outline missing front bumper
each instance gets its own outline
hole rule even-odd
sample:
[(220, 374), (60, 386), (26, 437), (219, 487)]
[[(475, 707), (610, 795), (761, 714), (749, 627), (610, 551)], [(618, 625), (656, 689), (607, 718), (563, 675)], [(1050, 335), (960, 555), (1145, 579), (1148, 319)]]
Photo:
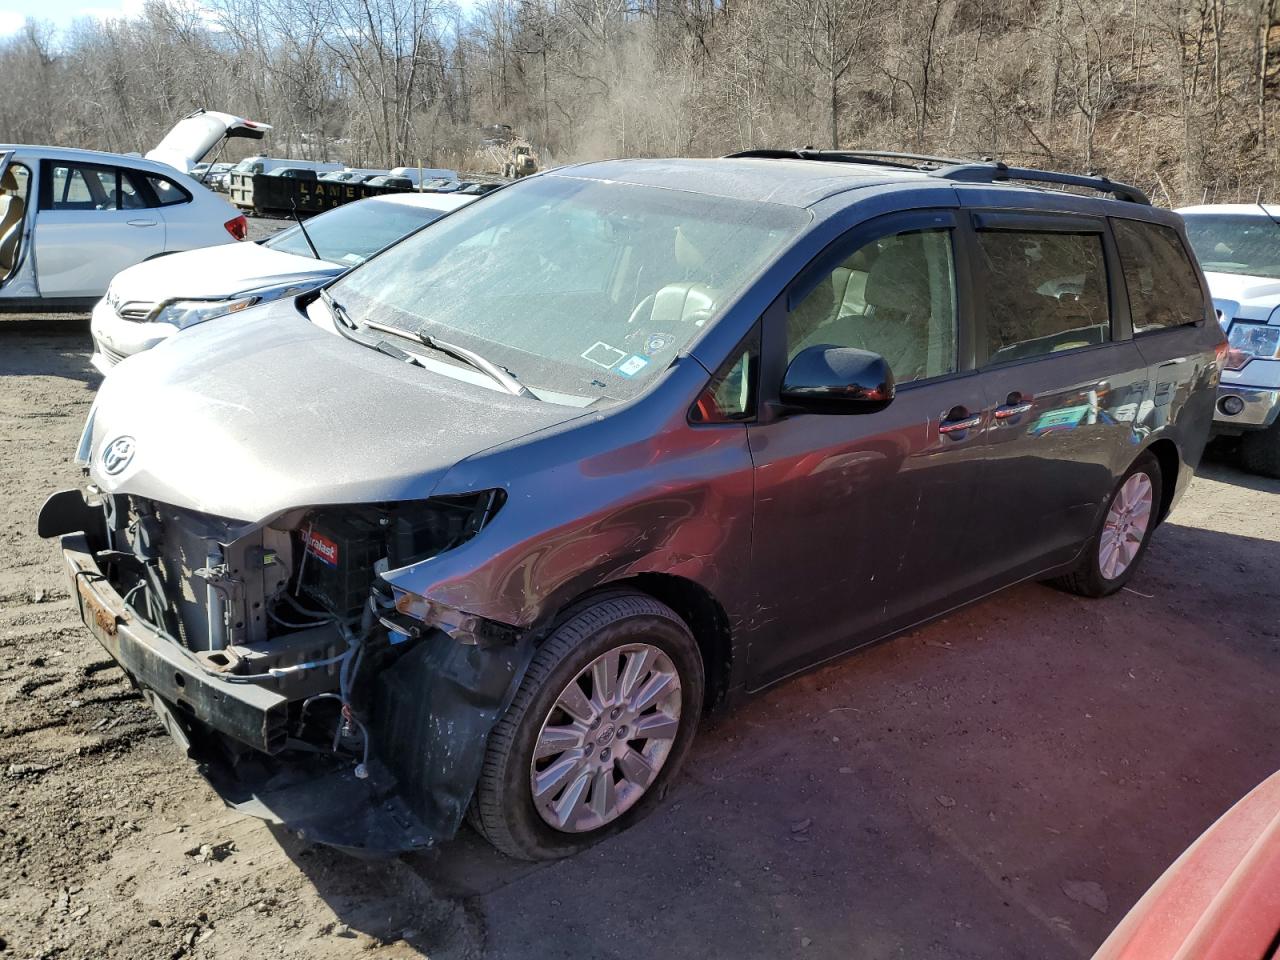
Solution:
[(288, 702), (282, 695), (253, 684), (231, 683), (210, 675), (171, 640), (131, 613), (98, 567), (84, 534), (72, 534), (61, 537), (61, 550), (81, 617), (92, 633), (138, 686), (149, 689), (175, 708), (178, 714), (187, 716), (268, 755), (282, 751), (287, 740)]
[[(99, 568), (86, 533), (61, 535), (61, 552), (82, 618), (93, 634), (142, 691), (174, 739), (228, 805), (244, 813), (280, 825), (310, 841), (365, 855), (389, 855), (430, 846), (453, 837), (471, 800), (492, 726), (512, 702), (536, 646), (531, 635), (491, 648), (459, 643), (438, 629), (426, 632), (393, 666), (374, 677), (373, 752), (366, 778), (358, 778), (351, 759), (323, 753), (289, 738), (289, 699), (262, 686), (229, 682), (209, 674), (170, 639), (133, 614)], [(52, 528), (75, 520), (74, 503), (67, 499), (42, 518)], [(230, 739), (243, 746), (227, 750)]]
[[(306, 840), (365, 855), (389, 855), (425, 847), (443, 836), (427, 829), (398, 791), (398, 780), (379, 763), (372, 763), (369, 777), (357, 778), (349, 760), (304, 752), (291, 745), (287, 735), (288, 703), (283, 696), (252, 684), (232, 684), (206, 674), (169, 640), (133, 615), (99, 569), (83, 533), (61, 537), (61, 550), (83, 621), (140, 690), (180, 749), (190, 757), (226, 804), (246, 814), (283, 826)], [(218, 743), (219, 736), (227, 736), (259, 752), (232, 764)]]

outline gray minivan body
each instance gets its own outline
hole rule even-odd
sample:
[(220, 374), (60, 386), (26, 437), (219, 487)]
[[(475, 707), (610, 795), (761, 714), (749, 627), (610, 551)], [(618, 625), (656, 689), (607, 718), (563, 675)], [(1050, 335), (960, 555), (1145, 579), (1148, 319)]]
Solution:
[[(85, 507), (77, 492), (54, 495), (41, 518), (41, 533), (58, 535), (87, 624), (153, 699), (231, 802), (302, 829), (317, 840), (360, 849), (411, 849), (452, 835), (473, 797), (493, 728), (525, 704), (526, 670), (585, 605), (624, 594), (650, 598), (674, 614), (695, 642), (706, 684), (695, 704), (722, 703), (1020, 581), (1074, 572), (1113, 523), (1117, 493), (1138, 463), (1158, 464), (1150, 526), (1164, 518), (1190, 481), (1212, 422), (1222, 335), (1193, 259), (1177, 282), (1140, 277), (1144, 242), (1186, 246), (1179, 217), (1144, 204), (1017, 186), (994, 177), (816, 160), (758, 159), (616, 161), (561, 168), (498, 191), (448, 219), (458, 221), (528, 191), (637, 188), (792, 208), (798, 228), (728, 301), (691, 321), (687, 341), (628, 396), (586, 404), (506, 394), (480, 371), (394, 353), (315, 294), (246, 311), (131, 360), (129, 376), (106, 379), (88, 422), (80, 451), (104, 504)], [(887, 255), (950, 279), (945, 308), (928, 308), (954, 325), (901, 373), (863, 391), (857, 417), (803, 404), (784, 390), (805, 351), (840, 358), (828, 342), (842, 323), (908, 299), (912, 277), (886, 286), (874, 265)], [(417, 508), (464, 511), (472, 525), (445, 548), (401, 565), (368, 555), (379, 605), (297, 643), (257, 611), (305, 579), (307, 564), (365, 549), (342, 512), (377, 504), (384, 527)], [(338, 699), (367, 730), (362, 743), (326, 766), (293, 749), (311, 697)], [(121, 596), (135, 584), (116, 554), (132, 553), (162, 572), (138, 590), (188, 591), (169, 627)], [(369, 650), (359, 693), (348, 696), (344, 648)], [(225, 654), (262, 666), (248, 683), (228, 674)], [(839, 344), (866, 370), (886, 369), (858, 344)], [(736, 377), (744, 386), (727, 413), (717, 390)], [(1048, 335), (1018, 325), (1037, 310), (1053, 320)], [(1018, 271), (1035, 275), (1013, 296)], [(1064, 273), (1052, 259), (1077, 256)]]

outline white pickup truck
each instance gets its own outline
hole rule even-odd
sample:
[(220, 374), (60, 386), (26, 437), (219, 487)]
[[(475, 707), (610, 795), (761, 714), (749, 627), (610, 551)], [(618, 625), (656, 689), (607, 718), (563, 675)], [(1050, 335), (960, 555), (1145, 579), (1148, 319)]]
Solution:
[(1229, 353), (1219, 389), (1214, 420), (1214, 435), (1239, 436), (1241, 461), (1249, 471), (1280, 478), (1280, 205), (1244, 204), (1190, 206), (1176, 211), (1183, 215), (1189, 239), (1205, 273), (1220, 323), (1227, 333)]

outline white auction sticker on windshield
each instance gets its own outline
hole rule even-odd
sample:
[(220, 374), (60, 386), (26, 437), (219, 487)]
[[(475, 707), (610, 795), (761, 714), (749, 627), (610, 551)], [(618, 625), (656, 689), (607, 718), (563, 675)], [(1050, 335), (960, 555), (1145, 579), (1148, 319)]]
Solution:
[(589, 361), (606, 369), (613, 369), (626, 355), (625, 351), (613, 347), (598, 340), (594, 345), (579, 355)]
[(647, 365), (649, 361), (648, 358), (638, 355), (632, 355), (616, 367), (616, 372), (621, 375), (627, 377), (632, 377)]

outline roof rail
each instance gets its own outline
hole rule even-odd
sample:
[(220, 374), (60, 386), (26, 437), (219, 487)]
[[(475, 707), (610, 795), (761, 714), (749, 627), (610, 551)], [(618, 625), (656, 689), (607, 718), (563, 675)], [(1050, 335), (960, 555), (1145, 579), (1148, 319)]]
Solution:
[(922, 164), (934, 166), (956, 165), (970, 162), (956, 158), (884, 151), (852, 149), (826, 150), (806, 148), (778, 149), (764, 148), (731, 153), (724, 158), (797, 159), (870, 164), (886, 166), (902, 169), (919, 170)]
[(978, 183), (1006, 182), (1012, 180), (1073, 186), (1096, 190), (1121, 200), (1150, 206), (1150, 199), (1139, 188), (1101, 176), (1091, 176), (1008, 166), (1001, 162), (980, 163), (972, 162), (959, 162), (930, 172), (932, 176), (961, 182)]
[[(1148, 196), (1137, 187), (1102, 176), (1092, 176), (1009, 166), (999, 161), (975, 161), (930, 155), (874, 150), (821, 150), (806, 148), (778, 149), (763, 148), (731, 153), (726, 158), (797, 159), (873, 164), (926, 172), (933, 177), (971, 183), (994, 183), (1015, 180), (1073, 186), (1096, 190), (1121, 200), (1150, 206)], [(925, 165), (933, 169), (922, 170)]]

